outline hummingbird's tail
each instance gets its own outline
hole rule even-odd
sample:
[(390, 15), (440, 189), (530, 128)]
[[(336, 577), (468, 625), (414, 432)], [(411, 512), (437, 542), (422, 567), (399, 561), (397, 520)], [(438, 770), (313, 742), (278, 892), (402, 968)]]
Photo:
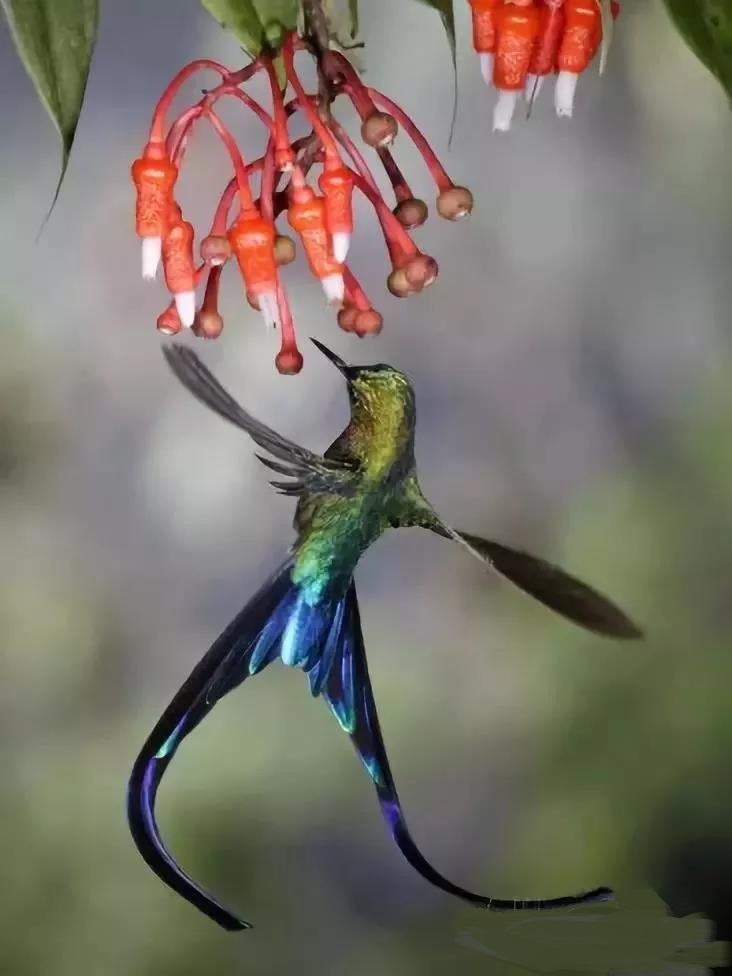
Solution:
[(313, 696), (322, 695), (342, 728), (347, 732), (375, 786), (382, 813), (398, 847), (409, 863), (427, 880), (448, 893), (485, 908), (498, 910), (520, 908), (554, 908), (611, 898), (609, 889), (600, 888), (582, 895), (542, 900), (502, 900), (476, 894), (456, 885), (438, 873), (419, 851), (408, 830), (387, 758), (369, 677), (355, 586), (352, 578), (334, 599), (311, 606), (302, 587), (291, 581), (292, 557), (261, 588), (208, 650), (171, 702), (146, 741), (134, 765), (128, 786), (127, 809), (131, 834), (143, 858), (160, 879), (223, 928), (233, 931), (251, 927), (205, 892), (179, 867), (163, 843), (155, 818), (156, 795), (162, 776), (184, 738), (199, 724), (219, 699), (279, 656), (289, 665), (300, 666), (307, 674)]

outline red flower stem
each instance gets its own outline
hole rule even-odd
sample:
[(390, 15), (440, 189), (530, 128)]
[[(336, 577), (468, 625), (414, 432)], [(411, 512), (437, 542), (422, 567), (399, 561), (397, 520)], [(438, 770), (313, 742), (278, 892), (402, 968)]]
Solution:
[(267, 220), (273, 222), (274, 218), (275, 163), (275, 139), (271, 136), (268, 142), (264, 158), (260, 187), (259, 207), (263, 217)]
[(375, 192), (379, 192), (378, 186), (372, 173), (363, 155), (343, 127), (337, 120), (333, 119), (331, 123), (332, 130), (338, 140), (343, 147), (350, 158), (357, 171)]
[(397, 202), (413, 199), (414, 195), (410, 187), (402, 173), (391, 152), (387, 149), (383, 147), (377, 147), (376, 151), (380, 159), (394, 191)]
[(254, 99), (246, 92), (235, 86), (227, 86), (222, 87), (220, 91), (217, 91), (214, 101), (224, 95), (229, 95), (237, 98), (256, 114), (262, 123), (271, 131), (274, 129), (274, 122), (272, 116)]
[(212, 109), (208, 108), (205, 112), (206, 116), (226, 147), (231, 159), (237, 182), (237, 188), (241, 203), (242, 211), (254, 211), (254, 204), (243, 159), (234, 139), (231, 134)]
[(376, 211), (390, 256), (394, 264), (398, 266), (406, 259), (412, 258), (418, 254), (418, 249), (405, 229), (385, 203), (382, 197), (370, 187), (360, 174), (350, 170), (354, 184), (369, 200)]
[(280, 317), (281, 337), (281, 347), (283, 350), (290, 349), (297, 349), (296, 338), (292, 313), (287, 294), (282, 286), (278, 273), (277, 282), (277, 299)]
[(215, 265), (209, 269), (208, 277), (201, 309), (201, 311), (207, 311), (218, 312), (218, 298), (221, 273), (223, 269), (223, 265)]
[(330, 76), (341, 76), (344, 80), (343, 87), (353, 104), (362, 121), (374, 112), (376, 108), (368, 90), (361, 80), (358, 74), (346, 57), (337, 51), (323, 52), (322, 63), (324, 68)]
[(340, 159), (335, 141), (329, 129), (325, 126), (318, 113), (314, 108), (310, 96), (305, 91), (294, 69), (293, 48), (293, 39), (292, 34), (288, 34), (285, 39), (282, 51), (287, 77), (295, 92), (300, 104), (323, 145), (327, 158), (338, 160)]
[(287, 115), (284, 104), (283, 95), (272, 60), (267, 58), (266, 65), (269, 78), (272, 98), (274, 121), (274, 135), (275, 143), (273, 151), (275, 153), (281, 169), (287, 168), (291, 166), (293, 154), (291, 150), (288, 136)]
[(166, 141), (167, 154), (173, 163), (180, 165), (192, 127), (202, 113), (201, 105), (196, 105), (189, 108), (178, 117), (169, 130)]
[(442, 192), (453, 187), (452, 181), (424, 136), (407, 114), (395, 103), (390, 99), (374, 89), (368, 88), (368, 92), (375, 102), (396, 118), (399, 124), (407, 133), (423, 157), (433, 179), (439, 191)]
[(347, 265), (343, 269), (344, 282), (346, 298), (361, 311), (366, 311), (372, 308), (371, 303), (362, 288), (360, 284)]
[[(227, 228), (229, 212), (237, 191), (238, 185), (236, 176), (229, 181), (224, 190), (218, 203), (210, 230), (208, 235), (225, 236)], [(250, 164), (251, 167), (256, 164)]]
[(158, 102), (154, 111), (149, 135), (148, 142), (160, 146), (165, 142), (165, 119), (170, 106), (182, 84), (192, 75), (198, 71), (208, 69), (218, 72), (224, 81), (229, 78), (230, 72), (226, 67), (218, 62), (207, 59), (199, 59), (190, 63), (180, 70), (165, 89)]

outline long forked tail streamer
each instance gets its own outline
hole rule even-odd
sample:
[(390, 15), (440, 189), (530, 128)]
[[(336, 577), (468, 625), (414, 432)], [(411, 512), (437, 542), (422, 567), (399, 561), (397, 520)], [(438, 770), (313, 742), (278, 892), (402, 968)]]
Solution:
[(164, 845), (155, 818), (155, 800), (160, 781), (181, 742), (202, 720), (220, 698), (273, 659), (277, 652), (276, 636), (268, 625), (291, 591), (290, 569), (292, 563), (289, 559), (248, 603), (210, 648), (172, 700), (145, 743), (134, 765), (128, 785), (127, 800), (128, 821), (135, 844), (146, 862), (164, 883), (225, 929), (235, 931), (250, 928), (249, 924), (232, 914), (201, 888), (179, 867)]
[(349, 733), (357, 752), (375, 785), (383, 816), (398, 847), (411, 866), (427, 880), (447, 893), (484, 908), (498, 911), (523, 909), (546, 910), (611, 900), (614, 894), (610, 888), (602, 887), (580, 894), (546, 899), (500, 899), (474, 893), (453, 883), (440, 874), (424, 857), (413, 840), (406, 823), (387, 758), (368, 672), (355, 585), (352, 581), (346, 595), (345, 611), (332, 667), (329, 671), (322, 693), (343, 729)]

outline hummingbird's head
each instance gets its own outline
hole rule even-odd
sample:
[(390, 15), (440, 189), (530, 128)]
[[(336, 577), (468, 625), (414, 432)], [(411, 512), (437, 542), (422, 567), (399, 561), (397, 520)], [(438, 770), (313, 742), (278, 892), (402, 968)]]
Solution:
[(336, 367), (346, 379), (352, 406), (359, 405), (377, 407), (384, 404), (398, 402), (413, 411), (414, 402), (413, 390), (409, 380), (405, 374), (387, 364), (359, 365), (348, 364), (320, 342), (313, 338), (312, 342)]

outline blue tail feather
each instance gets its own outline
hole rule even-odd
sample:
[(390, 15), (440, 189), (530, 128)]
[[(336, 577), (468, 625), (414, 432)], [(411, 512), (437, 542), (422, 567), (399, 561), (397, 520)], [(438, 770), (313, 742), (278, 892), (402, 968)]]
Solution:
[(391, 772), (383, 740), (368, 671), (355, 585), (352, 580), (345, 598), (343, 625), (339, 630), (334, 659), (323, 688), (323, 695), (341, 726), (349, 733), (356, 750), (375, 786), (383, 817), (398, 847), (411, 866), (427, 880), (445, 892), (481, 907), (495, 910), (534, 909), (553, 909), (591, 902), (605, 901), (613, 895), (609, 889), (600, 888), (575, 896), (533, 900), (497, 899), (472, 892), (453, 883), (439, 873), (424, 857), (410, 834)]
[(206, 653), (171, 702), (146, 741), (134, 765), (128, 786), (127, 803), (129, 826), (137, 848), (152, 870), (171, 888), (228, 931), (241, 930), (251, 926), (228, 911), (198, 885), (177, 865), (164, 845), (155, 818), (155, 801), (161, 778), (184, 738), (189, 735), (221, 698), (281, 655), (287, 664), (300, 666), (308, 675), (312, 695), (322, 694), (341, 727), (348, 733), (375, 786), (382, 813), (394, 839), (405, 858), (423, 877), (444, 891), (478, 905), (496, 909), (520, 907), (550, 908), (606, 899), (608, 889), (599, 889), (582, 896), (533, 902), (502, 901), (475, 894), (450, 882), (436, 871), (422, 855), (409, 833), (386, 755), (368, 672), (355, 587), (352, 579), (341, 596), (312, 606), (291, 578), (292, 559), (288, 560), (248, 603)]

